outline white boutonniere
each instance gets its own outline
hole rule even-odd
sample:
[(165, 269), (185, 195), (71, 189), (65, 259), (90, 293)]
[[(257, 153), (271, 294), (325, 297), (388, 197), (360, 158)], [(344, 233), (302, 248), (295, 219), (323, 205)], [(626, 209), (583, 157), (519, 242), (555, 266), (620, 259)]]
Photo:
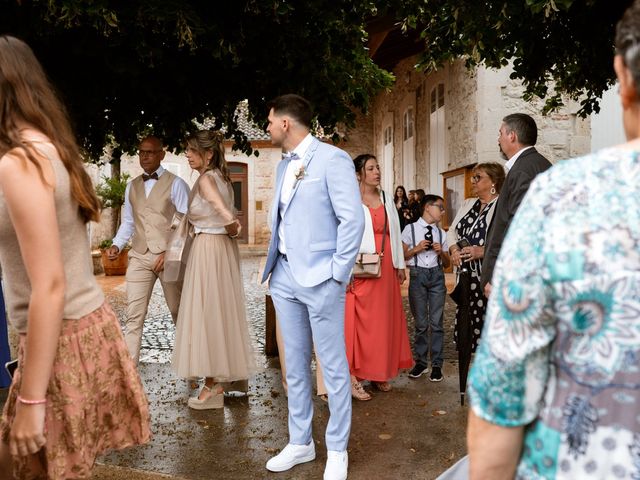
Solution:
[(296, 170), (295, 175), (296, 182), (297, 181), (299, 181), (303, 179), (306, 175), (306, 173), (304, 165), (302, 165)]

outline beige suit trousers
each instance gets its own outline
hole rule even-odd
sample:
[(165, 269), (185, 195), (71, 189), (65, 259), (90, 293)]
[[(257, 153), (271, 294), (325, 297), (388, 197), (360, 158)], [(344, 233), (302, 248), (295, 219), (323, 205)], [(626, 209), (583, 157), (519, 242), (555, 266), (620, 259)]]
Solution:
[(160, 279), (166, 302), (175, 325), (179, 307), (182, 283), (164, 282), (162, 276), (164, 272), (154, 273), (153, 267), (159, 255), (148, 251), (144, 254), (137, 253), (132, 249), (129, 254), (129, 260), (126, 274), (127, 308), (127, 316), (125, 324), (125, 342), (134, 361), (138, 364), (144, 321), (146, 317), (149, 303), (156, 280)]
[[(276, 339), (278, 347), (280, 365), (281, 369), (282, 382), (285, 392), (287, 392), (286, 369), (285, 357), (284, 350), (285, 346), (281, 334), (279, 323), (276, 315)], [(316, 363), (316, 387), (317, 395), (326, 395), (327, 391), (324, 383), (322, 370), (318, 359), (314, 351), (314, 355)]]

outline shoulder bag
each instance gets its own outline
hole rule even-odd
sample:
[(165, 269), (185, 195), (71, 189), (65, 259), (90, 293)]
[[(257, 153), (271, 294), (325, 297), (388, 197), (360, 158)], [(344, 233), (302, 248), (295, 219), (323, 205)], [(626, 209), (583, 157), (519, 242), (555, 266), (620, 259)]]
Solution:
[(353, 276), (356, 278), (377, 278), (381, 277), (381, 262), (384, 252), (386, 236), (387, 236), (387, 224), (386, 199), (384, 191), (382, 191), (383, 201), (383, 207), (385, 216), (384, 231), (380, 253), (366, 254), (368, 253), (360, 253), (357, 255), (353, 270)]

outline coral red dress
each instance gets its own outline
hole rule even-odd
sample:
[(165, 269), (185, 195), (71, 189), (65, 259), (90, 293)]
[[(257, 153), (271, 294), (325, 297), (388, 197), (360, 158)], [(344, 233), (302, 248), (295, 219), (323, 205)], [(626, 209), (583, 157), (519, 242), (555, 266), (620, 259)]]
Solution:
[[(345, 316), (345, 335), (347, 355), (351, 374), (359, 378), (381, 382), (394, 378), (400, 369), (412, 367), (413, 362), (400, 290), (400, 286), (392, 260), (389, 232), (387, 227), (384, 255), (382, 261), (382, 273), (380, 278), (365, 279), (355, 278), (346, 295)], [(369, 208), (373, 224), (377, 252), (381, 249), (385, 219), (385, 207), (381, 205), (376, 209)]]

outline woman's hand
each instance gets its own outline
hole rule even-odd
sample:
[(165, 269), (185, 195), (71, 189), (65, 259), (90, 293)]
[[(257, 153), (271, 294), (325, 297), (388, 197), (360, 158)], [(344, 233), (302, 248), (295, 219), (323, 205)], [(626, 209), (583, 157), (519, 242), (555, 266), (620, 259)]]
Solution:
[(241, 230), (241, 226), (240, 221), (236, 219), (234, 222), (225, 226), (225, 229), (230, 238), (235, 238), (239, 235)]
[(397, 278), (398, 278), (400, 284), (402, 284), (405, 282), (406, 278), (406, 274), (404, 269), (396, 269)]
[(452, 251), (450, 249), (450, 255), (453, 263), (456, 267), (460, 267), (462, 264), (463, 259), (462, 256), (461, 252), (459, 248), (457, 248)]
[(16, 456), (25, 456), (36, 453), (45, 445), (46, 441), (44, 434), (45, 404), (27, 405), (21, 403), (17, 400), (16, 409), (16, 414), (10, 430), (9, 441), (9, 446), (11, 455)]
[(468, 261), (482, 259), (484, 255), (484, 246), (469, 246), (463, 248), (461, 252), (461, 256), (463, 261)]

